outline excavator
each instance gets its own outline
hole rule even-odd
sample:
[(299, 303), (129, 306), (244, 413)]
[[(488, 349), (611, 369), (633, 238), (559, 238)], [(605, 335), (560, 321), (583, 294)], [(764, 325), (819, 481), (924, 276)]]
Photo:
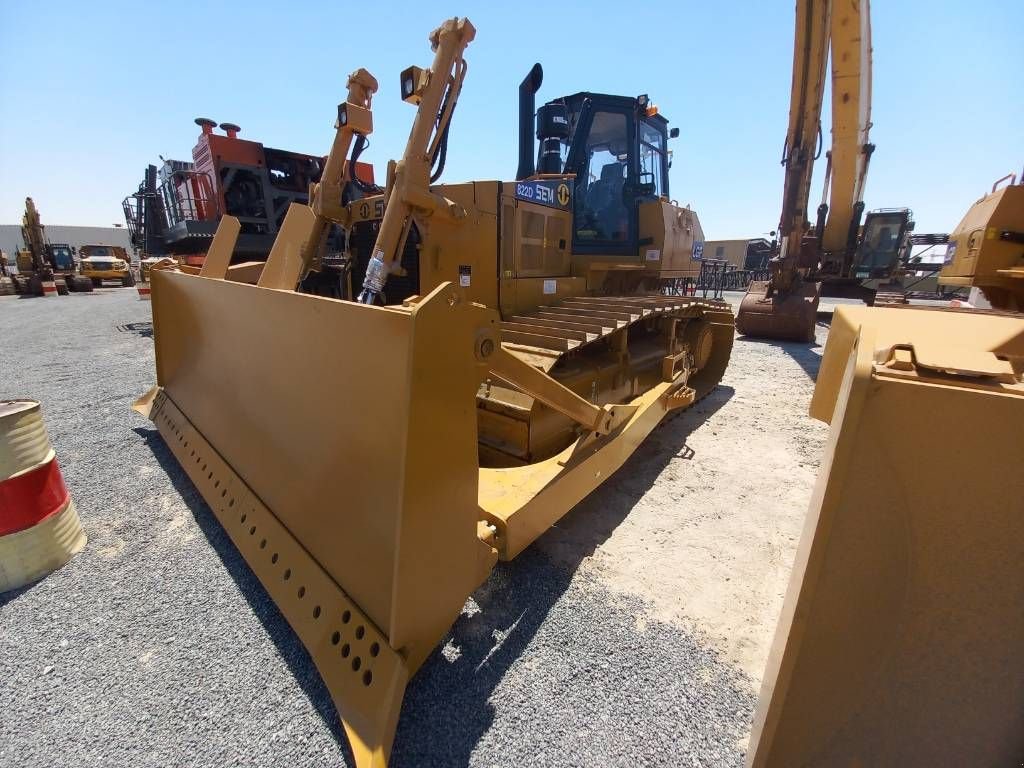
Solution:
[[(864, 285), (864, 281), (890, 278), (898, 273), (903, 257), (908, 253), (914, 222), (909, 208), (890, 208), (869, 212), (860, 225), (865, 206), (863, 200), (869, 162), (875, 147), (868, 141), (871, 124), (871, 46), (869, 0), (842, 2), (798, 2), (789, 123), (783, 154), (785, 171), (782, 211), (778, 230), (779, 253), (769, 261), (771, 271), (768, 281), (752, 281), (737, 313), (737, 329), (746, 336), (813, 342), (819, 299), (822, 295), (860, 299), (872, 305), (877, 291)], [(812, 228), (808, 217), (813, 166), (822, 149), (821, 115), (830, 49), (832, 66), (832, 142), (826, 158), (823, 194)]]
[[(172, 263), (154, 267), (151, 274), (157, 384), (134, 408), (150, 418), (306, 648), (328, 686), (359, 767), (386, 765), (406, 684), (458, 618), (468, 596), (484, 581), (497, 561), (514, 558), (622, 465), (656, 426), (705, 397), (723, 377), (734, 338), (734, 316), (724, 301), (666, 295), (665, 286), (699, 273), (704, 237), (696, 212), (669, 201), (668, 142), (677, 135), (649, 97), (580, 92), (534, 107), (544, 70), (535, 64), (519, 88), (519, 167), (515, 180), (441, 183), (454, 111), (468, 71), (465, 51), (476, 33), (468, 18), (448, 19), (430, 35), (433, 62), (400, 73), (400, 97), (416, 109), (403, 157), (388, 164), (385, 186), (342, 196), (373, 127), (372, 104), (379, 82), (363, 68), (351, 73), (347, 98), (337, 107), (334, 142), (307, 202), (291, 204), (265, 262), (232, 259), (241, 227), (236, 217), (223, 216), (201, 268)], [(342, 298), (300, 292), (304, 280), (324, 266), (329, 229), (344, 229), (346, 273)]]
[(17, 273), (11, 276), (15, 291), (20, 294), (36, 296), (66, 295), (70, 292), (92, 292), (93, 283), (77, 274), (73, 248), (67, 244), (53, 244), (48, 241), (38, 211), (31, 197), (27, 197), (22, 226), (22, 236), (26, 247), (16, 252)]

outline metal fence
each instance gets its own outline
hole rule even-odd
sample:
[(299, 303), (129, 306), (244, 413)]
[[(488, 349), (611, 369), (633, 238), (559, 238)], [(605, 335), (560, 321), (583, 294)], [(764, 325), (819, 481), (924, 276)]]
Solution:
[(734, 265), (722, 260), (706, 260), (701, 262), (700, 271), (696, 278), (689, 277), (672, 280), (666, 289), (667, 295), (680, 296), (697, 296), (721, 299), (724, 291), (745, 291), (752, 281), (767, 281), (770, 276), (770, 269), (766, 268), (750, 270), (737, 269)]

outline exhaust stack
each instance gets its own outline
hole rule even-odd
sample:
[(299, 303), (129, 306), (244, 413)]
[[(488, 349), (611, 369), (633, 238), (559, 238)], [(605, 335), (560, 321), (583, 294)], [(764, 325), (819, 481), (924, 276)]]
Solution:
[(217, 125), (216, 121), (203, 117), (199, 117), (194, 120), (195, 124), (201, 127), (203, 135), (211, 135), (213, 130)]
[(516, 180), (523, 180), (533, 175), (535, 171), (534, 162), (533, 126), (535, 109), (535, 95), (542, 83), (543, 77), (543, 70), (541, 64), (536, 62), (519, 87), (519, 164), (516, 176)]

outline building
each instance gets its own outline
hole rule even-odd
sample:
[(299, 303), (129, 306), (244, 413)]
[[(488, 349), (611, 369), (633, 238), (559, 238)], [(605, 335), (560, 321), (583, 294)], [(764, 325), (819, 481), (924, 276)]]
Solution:
[[(128, 229), (119, 227), (73, 226), (67, 225), (44, 225), (45, 235), (50, 243), (67, 243), (77, 250), (81, 245), (107, 245), (124, 247), (128, 254), (133, 254), (133, 249), (130, 242)], [(20, 224), (0, 225), (0, 248), (8, 257), (13, 265), (15, 252), (24, 246)]]
[(704, 254), (705, 259), (723, 260), (737, 269), (761, 269), (766, 265), (771, 251), (771, 244), (763, 238), (753, 239), (715, 240), (705, 241)]

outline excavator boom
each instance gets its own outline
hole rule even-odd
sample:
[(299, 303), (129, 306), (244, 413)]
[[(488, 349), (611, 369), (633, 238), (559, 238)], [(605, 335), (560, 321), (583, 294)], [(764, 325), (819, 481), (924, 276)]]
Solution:
[[(814, 279), (827, 261), (835, 261), (835, 275), (848, 275), (856, 247), (867, 169), (873, 146), (869, 143), (871, 79), (871, 45), (869, 0), (834, 3), (830, 0), (797, 0), (793, 72), (789, 121), (783, 160), (785, 171), (782, 212), (779, 225), (780, 252), (771, 262), (771, 279), (751, 283), (737, 317), (737, 328), (745, 335), (804, 341), (813, 341), (820, 286)], [(814, 162), (821, 152), (821, 119), (826, 67), (831, 52), (832, 117), (831, 147), (828, 151), (822, 198), (812, 227), (808, 213)]]

